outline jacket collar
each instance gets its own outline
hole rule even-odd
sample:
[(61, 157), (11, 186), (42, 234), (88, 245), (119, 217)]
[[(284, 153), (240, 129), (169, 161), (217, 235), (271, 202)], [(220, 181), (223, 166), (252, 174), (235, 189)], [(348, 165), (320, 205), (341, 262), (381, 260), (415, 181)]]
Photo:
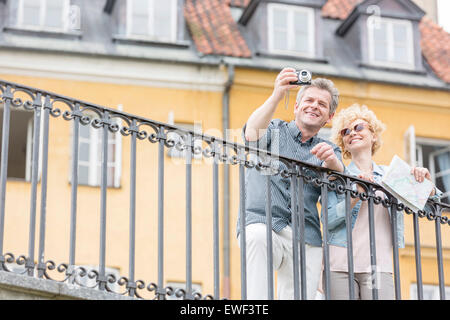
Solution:
[[(358, 175), (362, 172), (361, 171), (356, 165), (353, 161), (347, 166), (348, 171), (352, 174), (354, 175)], [(372, 160), (373, 170), (373, 174), (375, 175), (382, 176), (384, 175), (384, 171), (382, 167), (378, 165), (373, 161)]]

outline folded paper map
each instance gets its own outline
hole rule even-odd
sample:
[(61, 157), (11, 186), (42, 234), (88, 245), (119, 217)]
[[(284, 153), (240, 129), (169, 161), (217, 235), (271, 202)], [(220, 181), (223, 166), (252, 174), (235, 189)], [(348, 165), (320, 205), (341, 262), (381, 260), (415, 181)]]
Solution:
[(381, 184), (384, 187), (395, 196), (404, 204), (415, 212), (423, 209), (433, 189), (434, 185), (430, 180), (426, 179), (422, 182), (418, 182), (411, 173), (412, 167), (407, 163), (396, 155), (395, 154), (385, 174), (382, 179)]

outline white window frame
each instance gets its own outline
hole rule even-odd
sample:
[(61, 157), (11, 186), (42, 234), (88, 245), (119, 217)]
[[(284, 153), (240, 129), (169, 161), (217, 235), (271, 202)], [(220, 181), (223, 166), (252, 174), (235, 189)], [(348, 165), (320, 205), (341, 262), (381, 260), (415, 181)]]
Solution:
[[(435, 165), (435, 159), (439, 154), (447, 152), (450, 150), (450, 140), (436, 139), (420, 137), (415, 136), (415, 131), (414, 126), (410, 126), (406, 132), (404, 136), (405, 140), (405, 157), (408, 161), (411, 166), (417, 166), (424, 167), (422, 145), (428, 145), (441, 147), (440, 149), (430, 153), (428, 156), (429, 169), (433, 183), (436, 184), (436, 178), (442, 176), (449, 174), (449, 170), (442, 171), (440, 172), (436, 172)], [(444, 192), (440, 198), (450, 197), (450, 190), (445, 191), (441, 190)]]
[[(25, 179), (16, 178), (21, 181), (31, 182), (32, 166), (32, 155), (33, 135), (34, 111), (27, 111), (20, 109), (10, 109), (11, 114), (12, 116), (12, 112), (29, 112), (31, 115), (30, 119), (28, 120), (26, 138), (25, 166)], [(41, 112), (40, 125), (39, 153), (38, 166), (38, 181), (41, 177), (42, 165), (42, 159), (43, 137), (43, 115)], [(4, 111), (4, 107), (3, 103), (0, 103), (0, 110)], [(13, 138), (10, 131), (10, 139), (9, 145), (14, 141), (10, 140)], [(16, 179), (15, 177), (11, 179)]]
[[(89, 139), (79, 136), (79, 142), (89, 143), (89, 157), (88, 161), (78, 161), (78, 166), (83, 165), (88, 167), (88, 180), (87, 184), (78, 182), (79, 185), (85, 185), (97, 187), (101, 185), (101, 179), (98, 178), (101, 174), (101, 165), (99, 171), (98, 165), (101, 161), (102, 152), (98, 146), (100, 143), (102, 146), (102, 129), (93, 128), (89, 123)], [(112, 166), (114, 167), (114, 178), (112, 186), (107, 186), (109, 187), (120, 188), (122, 161), (122, 139), (120, 131), (121, 124), (119, 119), (117, 123), (119, 126), (119, 131), (113, 134), (115, 147), (113, 164), (108, 160), (108, 168)], [(119, 105), (117, 110), (122, 111), (122, 105)], [(71, 181), (72, 175), (69, 171), (69, 181)], [(111, 139), (108, 137), (108, 146)]]
[(24, 0), (19, 0), (18, 12), (17, 25), (22, 29), (27, 29), (39, 31), (61, 31), (68, 32), (69, 26), (70, 0), (63, 0), (63, 10), (62, 14), (65, 19), (63, 17), (63, 24), (62, 28), (51, 27), (43, 25), (45, 20), (45, 16), (47, 11), (47, 0), (40, 0), (40, 9), (39, 26), (35, 26), (24, 23)]
[(153, 17), (155, 9), (154, 8), (154, 1), (162, 1), (160, 0), (148, 0), (148, 10), (149, 8), (148, 17), (148, 31), (146, 35), (138, 35), (133, 33), (132, 26), (132, 21), (133, 17), (132, 10), (134, 0), (127, 0), (126, 15), (126, 37), (131, 38), (149, 40), (159, 41), (164, 42), (176, 42), (177, 36), (177, 0), (163, 0), (167, 2), (171, 2), (172, 8), (171, 16), (172, 18), (170, 22), (171, 32), (170, 38), (167, 39), (163, 38), (158, 38), (157, 34), (155, 34), (154, 25), (151, 17)]
[[(309, 8), (292, 5), (287, 5), (270, 3), (267, 4), (268, 16), (268, 49), (270, 53), (294, 55), (297, 56), (314, 57), (315, 53), (315, 13), (313, 8)], [(274, 31), (273, 14), (275, 9), (286, 10), (288, 15), (287, 28), (287, 37), (288, 47), (286, 50), (274, 49)], [(295, 44), (294, 25), (294, 12), (298, 12), (307, 13), (308, 17), (308, 28), (309, 32), (308, 39), (308, 52), (297, 51), (293, 49)]]
[[(368, 39), (369, 63), (373, 65), (387, 67), (406, 69), (414, 69), (415, 67), (414, 57), (413, 32), (413, 26), (411, 22), (412, 21), (380, 17), (376, 17), (370, 16), (367, 21)], [(404, 63), (393, 62), (394, 52), (394, 41), (393, 26), (396, 25), (402, 25), (406, 26), (407, 34), (406, 33), (407, 52), (407, 56)], [(385, 23), (387, 28), (387, 56), (388, 61), (380, 61), (375, 59), (375, 50), (374, 29), (378, 27), (381, 23)], [(371, 19), (378, 19), (374, 21)]]
[[(440, 294), (439, 285), (427, 284), (423, 284), (423, 289), (424, 297), (431, 295), (431, 300), (440, 300)], [(410, 286), (410, 300), (418, 300), (417, 291), (417, 284), (415, 283), (411, 283)], [(445, 286), (444, 288), (445, 292), (446, 300), (450, 300), (450, 286)]]

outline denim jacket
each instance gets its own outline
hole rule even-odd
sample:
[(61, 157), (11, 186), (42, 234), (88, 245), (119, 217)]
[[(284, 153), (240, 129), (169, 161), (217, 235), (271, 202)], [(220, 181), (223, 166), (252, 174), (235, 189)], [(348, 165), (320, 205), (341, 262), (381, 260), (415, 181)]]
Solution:
[[(345, 195), (339, 195), (335, 192), (330, 191), (328, 194), (328, 227), (329, 235), (328, 239), (329, 244), (344, 247), (347, 245), (346, 227), (345, 218), (346, 213), (345, 204)], [(397, 211), (397, 230), (398, 248), (404, 248), (404, 226), (403, 211)], [(387, 166), (378, 165), (373, 162), (373, 174), (375, 182), (380, 183), (382, 177), (387, 170)], [(359, 200), (352, 209), (351, 214), (351, 225), (352, 231), (363, 200)], [(346, 169), (346, 174), (357, 176), (360, 174), (360, 170), (352, 161)], [(389, 215), (391, 215), (391, 211), (389, 207)]]
[[(329, 244), (343, 247), (346, 247), (347, 243), (345, 217), (346, 213), (345, 204), (345, 195), (339, 195), (333, 191), (328, 191), (328, 229), (329, 233), (328, 242)], [(402, 211), (397, 211), (397, 230), (398, 248), (404, 248), (405, 244), (404, 239), (404, 217)], [(387, 169), (388, 166), (378, 165), (373, 161), (373, 176), (376, 183), (380, 184), (381, 180)], [(352, 209), (351, 214), (351, 225), (352, 231), (363, 200), (359, 200)], [(345, 173), (351, 175), (358, 176), (361, 172), (352, 161), (346, 169)], [(436, 200), (444, 194), (439, 189), (435, 188), (436, 194), (430, 198)], [(424, 209), (426, 211), (430, 210), (427, 204)], [(391, 216), (391, 209), (388, 208), (389, 215)]]

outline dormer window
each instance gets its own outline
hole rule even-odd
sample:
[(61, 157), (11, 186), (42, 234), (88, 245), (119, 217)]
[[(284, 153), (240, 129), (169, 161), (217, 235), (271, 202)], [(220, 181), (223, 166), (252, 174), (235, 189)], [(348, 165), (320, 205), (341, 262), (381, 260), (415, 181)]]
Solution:
[(18, 10), (17, 25), (19, 28), (40, 30), (68, 31), (66, 30), (69, 28), (68, 21), (70, 5), (70, 0), (19, 0)]
[(128, 37), (135, 38), (141, 38), (164, 42), (176, 42), (177, 18), (177, 0), (127, 0), (127, 23), (126, 32)]
[(402, 20), (376, 17), (372, 20), (368, 20), (369, 58), (369, 63), (375, 65), (413, 69), (414, 67), (414, 53), (412, 27), (411, 21), (406, 20)]
[(310, 57), (314, 56), (315, 50), (314, 36), (315, 32), (314, 13), (314, 9), (303, 7), (270, 3), (267, 7), (268, 9), (268, 48), (270, 53), (280, 54), (299, 55)]

